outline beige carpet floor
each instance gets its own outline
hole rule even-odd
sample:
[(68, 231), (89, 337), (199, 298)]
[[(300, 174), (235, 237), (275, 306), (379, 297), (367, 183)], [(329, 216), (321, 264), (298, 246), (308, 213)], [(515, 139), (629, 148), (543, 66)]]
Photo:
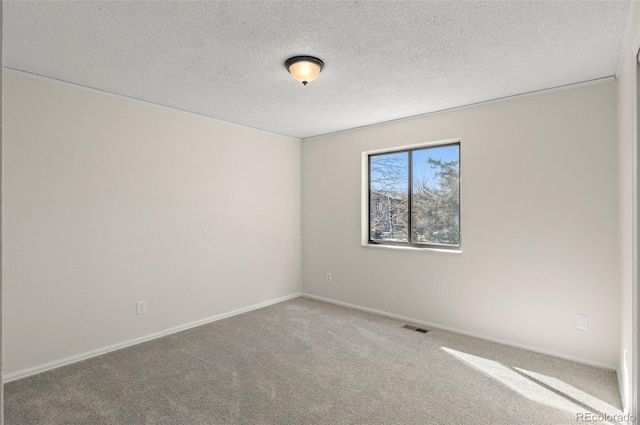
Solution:
[(433, 330), (425, 334), (401, 328), (403, 322), (304, 298), (298, 298), (16, 381), (5, 385), (5, 424), (12, 425), (197, 424), (349, 424), (556, 425), (585, 423), (586, 415), (620, 415), (620, 401), (615, 372), (439, 330)]

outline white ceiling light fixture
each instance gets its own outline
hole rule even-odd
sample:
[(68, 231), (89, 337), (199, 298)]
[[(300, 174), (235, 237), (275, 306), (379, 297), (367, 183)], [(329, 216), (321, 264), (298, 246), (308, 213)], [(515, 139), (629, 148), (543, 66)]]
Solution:
[(316, 57), (308, 56), (296, 56), (285, 61), (285, 66), (294, 78), (306, 86), (308, 82), (314, 81), (322, 70), (324, 66), (324, 62)]

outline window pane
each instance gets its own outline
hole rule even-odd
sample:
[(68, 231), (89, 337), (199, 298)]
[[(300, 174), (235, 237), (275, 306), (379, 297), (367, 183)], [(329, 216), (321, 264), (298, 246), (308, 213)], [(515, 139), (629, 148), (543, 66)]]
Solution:
[(459, 145), (449, 145), (412, 151), (412, 243), (459, 245)]
[(369, 189), (370, 203), (370, 239), (376, 240), (408, 242), (408, 152), (402, 152), (389, 154), (370, 156), (370, 185)]

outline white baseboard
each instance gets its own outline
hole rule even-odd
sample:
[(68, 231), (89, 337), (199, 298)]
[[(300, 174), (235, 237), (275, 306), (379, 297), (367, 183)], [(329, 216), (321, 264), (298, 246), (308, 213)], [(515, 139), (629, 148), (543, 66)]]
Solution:
[(579, 363), (604, 369), (616, 371), (616, 367), (612, 365), (587, 359), (570, 356), (560, 353), (498, 339), (466, 331), (412, 318), (352, 304), (306, 293), (301, 293), (302, 296), (308, 298), (333, 304), (350, 308), (375, 314), (428, 327), (444, 330), (488, 341), (523, 349), (534, 352), (561, 358)]
[(626, 393), (623, 386), (623, 382), (621, 378), (622, 377), (621, 373), (620, 368), (617, 368), (616, 371), (618, 386), (619, 391), (621, 399), (621, 401), (623, 409), (623, 413), (627, 414), (629, 411), (627, 404), (626, 395)]
[(53, 369), (73, 363), (81, 361), (117, 350), (186, 330), (192, 328), (230, 317), (278, 303), (301, 296), (303, 294), (295, 293), (290, 295), (270, 300), (250, 306), (206, 318), (170, 328), (157, 332), (126, 341), (93, 350), (19, 371), (4, 375), (2, 381), (6, 383)]

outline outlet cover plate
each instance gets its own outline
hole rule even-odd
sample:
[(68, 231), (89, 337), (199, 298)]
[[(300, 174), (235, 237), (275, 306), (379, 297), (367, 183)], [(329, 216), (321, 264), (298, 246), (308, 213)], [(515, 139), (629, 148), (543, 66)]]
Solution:
[(589, 317), (587, 315), (581, 314), (577, 313), (579, 314), (576, 314), (576, 328), (582, 330), (588, 330), (589, 321)]
[(147, 313), (147, 310), (146, 301), (137, 301), (136, 304), (136, 314), (138, 315), (142, 315)]

